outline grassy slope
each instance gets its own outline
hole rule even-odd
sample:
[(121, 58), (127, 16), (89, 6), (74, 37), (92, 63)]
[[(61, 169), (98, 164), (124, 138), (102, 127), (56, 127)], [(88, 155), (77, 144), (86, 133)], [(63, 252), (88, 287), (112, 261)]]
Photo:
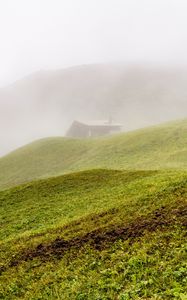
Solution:
[(16, 185), (25, 182), (35, 179), (45, 177), (56, 176), (64, 173), (95, 168), (134, 169), (163, 169), (170, 168), (187, 169), (187, 120), (175, 122), (153, 127), (115, 136), (94, 140), (74, 140), (63, 138), (51, 138), (38, 141), (20, 149), (0, 159), (0, 188)]
[(186, 239), (184, 226), (186, 221), (187, 175), (186, 171), (132, 171), (92, 170), (34, 182), (0, 192), (1, 212), (1, 251), (2, 289), (0, 298), (5, 299), (125, 299), (186, 299)]

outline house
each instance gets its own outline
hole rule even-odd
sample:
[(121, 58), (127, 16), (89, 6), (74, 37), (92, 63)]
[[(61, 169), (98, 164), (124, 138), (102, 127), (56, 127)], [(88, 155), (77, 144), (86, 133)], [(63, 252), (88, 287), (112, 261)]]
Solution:
[(74, 121), (67, 132), (66, 136), (69, 137), (81, 138), (92, 137), (96, 137), (103, 136), (115, 133), (120, 132), (122, 125), (118, 123), (114, 123), (110, 118), (109, 120), (101, 121), (92, 121), (86, 122)]

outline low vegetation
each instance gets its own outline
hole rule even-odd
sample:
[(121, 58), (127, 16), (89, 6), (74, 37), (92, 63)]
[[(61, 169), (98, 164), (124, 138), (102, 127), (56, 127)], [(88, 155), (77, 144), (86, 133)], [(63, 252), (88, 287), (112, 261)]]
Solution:
[(35, 181), (5, 190), (0, 192), (1, 213), (1, 286), (0, 299), (121, 299), (176, 299), (183, 300), (187, 299), (186, 289), (187, 285), (187, 245), (186, 241), (187, 209), (187, 171), (168, 170), (126, 171), (100, 169), (69, 174), (57, 177)]
[(31, 300), (48, 299), (95, 300), (166, 299), (187, 300), (187, 294), (187, 186), (187, 120), (176, 122), (128, 133), (97, 139), (76, 140), (63, 138), (53, 138), (41, 140), (17, 150), (0, 159), (0, 271), (1, 275), (0, 298), (8, 300), (16, 299)]

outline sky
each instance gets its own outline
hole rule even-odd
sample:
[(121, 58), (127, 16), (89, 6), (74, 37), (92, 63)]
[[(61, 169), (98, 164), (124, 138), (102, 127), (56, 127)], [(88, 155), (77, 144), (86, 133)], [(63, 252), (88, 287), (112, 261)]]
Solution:
[(40, 70), (65, 68), (71, 66), (76, 65), (96, 63), (121, 61), (126, 62), (149, 62), (171, 64), (187, 64), (187, 20), (186, 16), (187, 6), (187, 0), (0, 0), (0, 87), (7, 85), (33, 72)]

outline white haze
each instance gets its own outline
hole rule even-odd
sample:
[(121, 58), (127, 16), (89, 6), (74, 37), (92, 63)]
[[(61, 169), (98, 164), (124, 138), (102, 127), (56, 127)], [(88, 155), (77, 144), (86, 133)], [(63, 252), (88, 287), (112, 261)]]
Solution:
[[(0, 0), (0, 84), (1, 88), (0, 93), (0, 155), (37, 138), (47, 136), (64, 134), (71, 121), (75, 118), (102, 118), (107, 117), (111, 112), (117, 120), (125, 123), (125, 130), (132, 129), (180, 117), (185, 117), (187, 113), (187, 22), (186, 14), (187, 8), (187, 0), (17, 0)], [(64, 71), (59, 70), (72, 66), (92, 64), (92, 66), (75, 68)], [(34, 74), (12, 85), (12, 83), (34, 72)], [(94, 70), (93, 64), (101, 63)]]

